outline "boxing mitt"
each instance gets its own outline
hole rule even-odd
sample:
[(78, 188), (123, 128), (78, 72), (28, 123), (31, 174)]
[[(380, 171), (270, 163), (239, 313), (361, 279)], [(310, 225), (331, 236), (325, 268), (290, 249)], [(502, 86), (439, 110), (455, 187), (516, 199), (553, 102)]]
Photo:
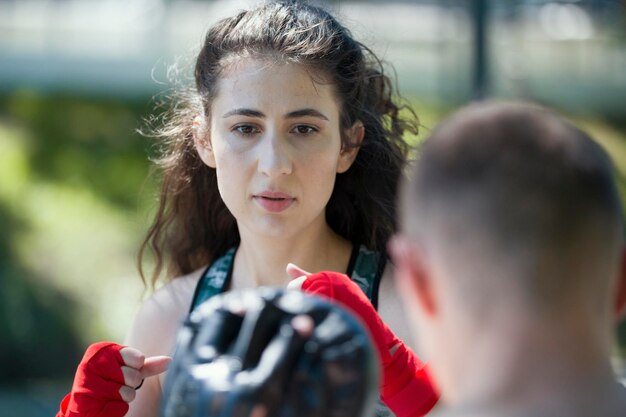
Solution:
[[(161, 410), (164, 417), (206, 417), (208, 409), (214, 417), (247, 417), (251, 415), (290, 417), (359, 417), (371, 415), (377, 394), (378, 377), (375, 351), (367, 332), (357, 319), (342, 308), (323, 299), (298, 292), (266, 288), (257, 288), (226, 293), (211, 298), (192, 312), (178, 333), (175, 353), (166, 379)], [(312, 322), (311, 332), (307, 335), (301, 334), (293, 328), (294, 318), (307, 316)]]

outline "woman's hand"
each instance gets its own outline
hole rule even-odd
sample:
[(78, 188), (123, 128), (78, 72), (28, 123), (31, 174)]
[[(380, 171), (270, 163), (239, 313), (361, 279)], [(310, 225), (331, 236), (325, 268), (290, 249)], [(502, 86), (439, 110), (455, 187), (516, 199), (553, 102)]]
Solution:
[(134, 400), (137, 390), (142, 384), (144, 379), (164, 372), (172, 359), (166, 356), (158, 356), (147, 358), (136, 349), (109, 342), (101, 342), (90, 345), (76, 371), (72, 390), (63, 400), (56, 417), (122, 417), (127, 413), (130, 402)]
[(290, 263), (286, 266), (286, 271), (292, 279), (287, 286), (288, 289), (295, 289), (300, 290), (302, 289), (302, 285), (307, 278), (311, 273), (301, 268), (294, 264)]

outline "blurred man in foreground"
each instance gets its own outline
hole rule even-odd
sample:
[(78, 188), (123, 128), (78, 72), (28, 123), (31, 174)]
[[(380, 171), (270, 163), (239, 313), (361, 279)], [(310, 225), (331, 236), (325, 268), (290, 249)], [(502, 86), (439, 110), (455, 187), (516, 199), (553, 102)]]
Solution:
[(404, 185), (402, 232), (390, 245), (405, 303), (416, 322), (415, 330), (442, 394), (443, 414), (473, 416), (626, 416), (626, 389), (616, 382), (609, 358), (613, 346), (615, 325), (626, 304), (626, 258), (622, 212), (609, 158), (604, 151), (584, 133), (547, 110), (528, 105), (491, 103), (468, 106), (441, 124), (424, 144), (410, 181)]

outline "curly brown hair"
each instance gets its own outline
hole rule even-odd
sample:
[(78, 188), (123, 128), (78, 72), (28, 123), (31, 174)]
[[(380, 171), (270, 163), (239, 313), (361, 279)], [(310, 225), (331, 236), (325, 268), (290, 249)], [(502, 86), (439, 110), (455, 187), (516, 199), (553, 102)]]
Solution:
[[(409, 149), (402, 136), (406, 132), (417, 133), (418, 121), (412, 109), (398, 103), (395, 87), (384, 71), (383, 64), (370, 49), (354, 39), (349, 31), (323, 9), (294, 1), (281, 1), (267, 4), (220, 21), (209, 30), (195, 64), (195, 90), (183, 100), (176, 101), (162, 126), (151, 133), (164, 142), (163, 152), (157, 164), (162, 171), (162, 183), (158, 210), (139, 251), (138, 263), (142, 278), (146, 281), (142, 265), (148, 248), (154, 253), (156, 262), (150, 282), (153, 286), (164, 269), (170, 277), (186, 274), (210, 262), (238, 243), (240, 238), (236, 222), (219, 195), (215, 169), (205, 166), (193, 145), (193, 119), (199, 115), (209, 118), (218, 79), (228, 60), (242, 56), (303, 65), (312, 75), (319, 74), (333, 83), (340, 105), (340, 121), (343, 132), (359, 120), (363, 124), (365, 133), (356, 160), (347, 172), (337, 175), (334, 190), (326, 208), (326, 220), (334, 231), (348, 240), (384, 252), (387, 241), (396, 228), (396, 194), (399, 180), (404, 170)], [(342, 147), (354, 146), (342, 135)], [(401, 118), (399, 112), (407, 107), (407, 117)]]

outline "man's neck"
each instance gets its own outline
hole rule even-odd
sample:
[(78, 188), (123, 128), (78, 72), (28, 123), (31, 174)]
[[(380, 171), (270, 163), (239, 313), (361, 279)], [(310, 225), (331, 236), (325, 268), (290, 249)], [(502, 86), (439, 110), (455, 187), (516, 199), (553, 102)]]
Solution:
[[(602, 415), (581, 413), (576, 410), (585, 410), (603, 404), (610, 408), (615, 404), (626, 406), (626, 397), (615, 381), (609, 358), (608, 336), (591, 323), (582, 323), (582, 318), (576, 317), (567, 320), (559, 319), (525, 320), (515, 319), (508, 327), (485, 329), (476, 334), (475, 349), (465, 350), (467, 365), (456, 376), (457, 383), (451, 401), (455, 409), (464, 410), (481, 409), (481, 415), (501, 415), (502, 410), (508, 410), (507, 415), (523, 415), (528, 411), (532, 415)], [(490, 414), (488, 410), (495, 410), (495, 414)], [(623, 411), (626, 416), (626, 407)]]
[(506, 401), (498, 403), (486, 401), (482, 403), (468, 404), (459, 404), (453, 407), (443, 404), (438, 407), (437, 412), (432, 414), (432, 417), (559, 417), (565, 416), (570, 417), (623, 417), (626, 413), (626, 387), (615, 381), (611, 381), (601, 386), (593, 387), (593, 394), (587, 395), (583, 398), (573, 397), (566, 398), (559, 401), (553, 400), (546, 402), (524, 402), (520, 399), (513, 401)]

